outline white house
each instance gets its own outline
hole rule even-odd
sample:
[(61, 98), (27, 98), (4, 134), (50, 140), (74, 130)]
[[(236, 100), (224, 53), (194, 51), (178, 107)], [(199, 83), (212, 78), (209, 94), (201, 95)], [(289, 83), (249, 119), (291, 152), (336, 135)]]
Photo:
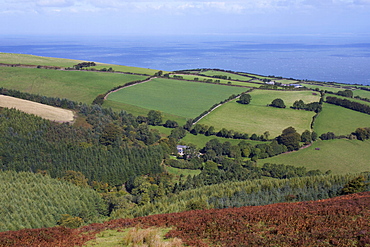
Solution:
[(294, 86), (296, 88), (302, 88), (303, 86), (299, 84), (290, 84), (290, 86)]
[(181, 145), (177, 145), (177, 150), (179, 155), (183, 155), (184, 154), (184, 150), (188, 147), (187, 146)]

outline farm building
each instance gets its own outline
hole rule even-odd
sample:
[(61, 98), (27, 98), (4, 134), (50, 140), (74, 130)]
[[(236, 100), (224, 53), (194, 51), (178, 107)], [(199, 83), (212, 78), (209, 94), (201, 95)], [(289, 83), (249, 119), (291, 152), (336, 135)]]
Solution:
[(294, 86), (295, 88), (299, 88), (304, 87), (302, 85), (298, 84), (290, 84), (290, 86)]
[(184, 154), (184, 150), (188, 147), (187, 146), (181, 145), (177, 145), (177, 150), (179, 155), (183, 155)]

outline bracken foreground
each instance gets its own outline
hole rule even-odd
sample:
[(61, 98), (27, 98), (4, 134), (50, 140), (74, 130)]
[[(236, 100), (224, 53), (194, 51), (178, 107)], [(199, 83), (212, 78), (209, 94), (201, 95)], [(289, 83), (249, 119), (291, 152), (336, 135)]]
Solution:
[(135, 226), (146, 227), (154, 226), (159, 227), (169, 227), (173, 229), (165, 236), (181, 238), (186, 245), (193, 246), (332, 246), (370, 246), (370, 192), (365, 192), (325, 200), (290, 203), (282, 203), (263, 206), (259, 206), (223, 209), (219, 210), (201, 210), (151, 216), (132, 219), (122, 219), (110, 221), (102, 224), (93, 224), (76, 229), (70, 229), (62, 227), (35, 229), (26, 229), (17, 231), (0, 232), (0, 246), (82, 246), (89, 240), (94, 239), (96, 234), (107, 229), (123, 229)]

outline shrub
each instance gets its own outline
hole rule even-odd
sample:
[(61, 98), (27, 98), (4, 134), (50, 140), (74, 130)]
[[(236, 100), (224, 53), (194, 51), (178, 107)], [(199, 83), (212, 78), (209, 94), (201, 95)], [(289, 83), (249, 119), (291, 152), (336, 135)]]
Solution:
[(84, 222), (82, 218), (78, 217), (74, 217), (68, 214), (63, 214), (61, 218), (58, 223), (60, 225), (69, 228), (77, 228), (81, 226)]
[(183, 246), (182, 241), (181, 239), (177, 238), (172, 239), (167, 241), (162, 240), (161, 233), (160, 229), (156, 228), (140, 229), (137, 226), (129, 231), (121, 243), (126, 246), (136, 246), (159, 247), (178, 247)]

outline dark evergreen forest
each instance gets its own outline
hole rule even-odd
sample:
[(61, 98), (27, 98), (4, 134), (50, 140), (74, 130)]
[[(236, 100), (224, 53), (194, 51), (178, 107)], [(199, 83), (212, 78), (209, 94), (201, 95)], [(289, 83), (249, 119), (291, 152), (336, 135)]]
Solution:
[(67, 124), (61, 124), (55, 123), (11, 109), (2, 109), (0, 117), (0, 154), (1, 170), (8, 170), (38, 172), (44, 171), (54, 177), (61, 177), (69, 170), (80, 171), (91, 181), (107, 182), (111, 185), (123, 185), (130, 177), (152, 173), (159, 173), (163, 171), (160, 165), (165, 153), (163, 145), (146, 145), (159, 139), (155, 133), (151, 132), (146, 124), (137, 124), (135, 118), (130, 119), (131, 116), (124, 113), (110, 115), (104, 112), (98, 107), (90, 107), (86, 120), (93, 128), (74, 127)]

